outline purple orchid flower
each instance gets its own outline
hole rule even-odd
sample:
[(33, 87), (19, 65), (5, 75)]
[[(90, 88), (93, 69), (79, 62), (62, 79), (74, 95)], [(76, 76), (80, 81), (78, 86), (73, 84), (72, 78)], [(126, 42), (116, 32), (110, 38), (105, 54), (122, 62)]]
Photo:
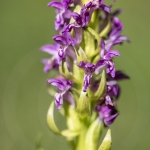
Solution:
[(105, 11), (109, 13), (110, 13), (110, 7), (106, 5), (105, 5), (103, 0), (95, 0), (91, 1), (82, 7), (81, 12), (80, 10), (80, 14), (76, 13), (77, 12), (72, 13), (72, 17), (74, 18), (76, 22), (79, 26), (84, 27), (88, 25), (91, 19), (92, 14), (96, 9), (100, 8)]
[(107, 74), (111, 74), (112, 77), (115, 77), (115, 66), (112, 60), (112, 58), (116, 56), (120, 56), (120, 53), (116, 50), (111, 50), (107, 51), (105, 47), (105, 43), (103, 39), (101, 39), (101, 50), (100, 54), (101, 56), (101, 60), (99, 60), (97, 64), (99, 67), (97, 67), (98, 69), (96, 70), (96, 74), (98, 74), (100, 70), (104, 67), (106, 67), (106, 72)]
[[(62, 33), (68, 35), (69, 35), (69, 39), (71, 39), (71, 41), (74, 41), (71, 43), (73, 47), (75, 45), (77, 44), (80, 44), (82, 40), (82, 28), (78, 25), (76, 23), (72, 23), (67, 25), (63, 28)], [(73, 29), (74, 30), (75, 36), (75, 38), (72, 38), (70, 33)]]
[(105, 47), (108, 52), (112, 47), (113, 46), (117, 44), (122, 44), (123, 40), (124, 41), (130, 42), (128, 38), (125, 36), (121, 35), (122, 29), (123, 31), (123, 26), (120, 20), (116, 17), (112, 17), (112, 22), (113, 22), (111, 31), (110, 32), (108, 36), (108, 40), (105, 41), (106, 45)]
[(59, 65), (60, 63), (63, 59), (66, 59), (66, 54), (72, 58), (74, 60), (76, 60), (76, 57), (74, 52), (71, 47), (72, 45), (73, 47), (76, 43), (75, 39), (70, 36), (72, 35), (68, 32), (65, 32), (61, 35), (57, 35), (53, 37), (54, 41), (61, 46), (60, 47), (58, 50), (59, 61)]
[(117, 70), (115, 74), (116, 74), (114, 78), (113, 78), (109, 75), (108, 74), (107, 83), (107, 92), (111, 97), (115, 97), (117, 100), (119, 98), (121, 90), (119, 84), (118, 86), (118, 81), (126, 79), (129, 79), (129, 76), (128, 76), (121, 71)]
[(57, 35), (53, 37), (53, 40), (57, 43), (63, 46), (67, 46), (72, 45), (73, 47), (76, 43), (76, 40), (73, 38), (72, 37), (70, 33), (68, 32), (63, 32), (62, 35)]
[(57, 13), (55, 21), (55, 28), (56, 30), (60, 30), (64, 24), (66, 19), (67, 19), (69, 20), (71, 16), (72, 12), (69, 10), (68, 9), (69, 5), (73, 3), (73, 1), (71, 0), (62, 0), (62, 2), (57, 1), (53, 1), (48, 3), (47, 6), (50, 6), (56, 8), (56, 13)]
[(120, 53), (116, 50), (111, 50), (111, 49), (107, 51), (106, 46), (106, 45), (103, 39), (101, 39), (101, 53), (100, 51), (101, 58), (105, 60), (109, 60), (116, 56), (120, 56)]
[(44, 68), (44, 72), (48, 72), (49, 71), (52, 69), (57, 69), (59, 65), (58, 53), (59, 45), (58, 44), (52, 45), (48, 45), (50, 44), (46, 45), (45, 45), (40, 48), (41, 51), (44, 52), (45, 52), (52, 55), (53, 56), (49, 59), (44, 59), (41, 61), (45, 64)]
[[(105, 97), (106, 103), (107, 105), (109, 101), (111, 105), (111, 98), (113, 98), (118, 99), (121, 93), (121, 90), (119, 84), (118, 86), (118, 81), (124, 80), (125, 79), (129, 79), (129, 76), (128, 76), (121, 71), (120, 70), (116, 70), (118, 71), (115, 71), (115, 75), (114, 79), (109, 73), (107, 76), (107, 80), (106, 78), (107, 82), (106, 83), (107, 87), (107, 91)], [(91, 87), (91, 90), (94, 92), (96, 92), (99, 86), (99, 81), (95, 81)]]
[(63, 104), (63, 99), (67, 100), (74, 108), (74, 100), (70, 92), (69, 91), (71, 88), (73, 84), (73, 82), (69, 80), (61, 79), (48, 79), (47, 82), (54, 86), (58, 88), (58, 92), (56, 93), (54, 97), (55, 103), (57, 109), (60, 109), (62, 104)]
[(114, 98), (118, 99), (120, 95), (120, 89), (119, 85), (118, 85), (116, 80), (111, 80), (113, 81), (107, 81), (107, 93), (112, 97), (116, 97)]
[(78, 65), (79, 67), (84, 69), (85, 71), (84, 78), (84, 82), (83, 91), (85, 92), (88, 90), (86, 89), (90, 87), (90, 82), (93, 75), (93, 73), (95, 70), (95, 65), (94, 65), (91, 63), (86, 63), (83, 61), (81, 61)]
[(105, 105), (103, 101), (102, 103), (97, 105), (95, 110), (99, 113), (99, 118), (103, 120), (105, 125), (108, 126), (112, 125), (112, 124), (116, 118), (119, 114), (116, 109), (115, 107), (115, 103), (112, 104), (114, 105)]
[(84, 80), (83, 91), (85, 92), (88, 90), (86, 89), (90, 87), (90, 84), (93, 74), (97, 68), (102, 66), (103, 64), (104, 63), (99, 63), (99, 62), (95, 65), (91, 63), (90, 62), (86, 63), (83, 61), (81, 61), (78, 65), (79, 67), (85, 70), (84, 76)]
[(89, 3), (82, 7), (81, 12), (80, 10), (80, 14), (79, 14), (75, 12), (72, 14), (72, 16), (75, 20), (78, 25), (82, 27), (87, 26), (90, 21), (91, 17), (96, 5), (91, 2), (89, 2)]

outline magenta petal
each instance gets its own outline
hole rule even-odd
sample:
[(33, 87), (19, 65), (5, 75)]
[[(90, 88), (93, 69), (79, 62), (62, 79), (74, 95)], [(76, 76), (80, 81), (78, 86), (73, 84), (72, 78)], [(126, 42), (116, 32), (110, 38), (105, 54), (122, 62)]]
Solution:
[(53, 37), (54, 41), (58, 43), (59, 44), (63, 45), (67, 45), (67, 41), (65, 37), (61, 35), (57, 35)]
[(107, 66), (106, 73), (112, 74), (111, 75), (114, 79), (115, 75), (115, 66), (113, 62), (111, 61), (106, 61)]
[(90, 87), (90, 83), (92, 76), (93, 75), (88, 75), (84, 74), (84, 79), (83, 92), (86, 92), (88, 90), (86, 89)]
[(104, 118), (104, 122), (106, 126), (108, 126), (112, 125), (112, 124), (116, 118), (119, 114), (117, 114), (119, 113), (115, 114), (111, 116)]
[(61, 2), (53, 1), (51, 2), (50, 2), (46, 5), (49, 6), (54, 7), (59, 9), (63, 9), (64, 6), (63, 5)]
[(78, 13), (74, 12), (72, 15), (73, 19), (74, 18), (78, 25), (82, 25), (82, 19), (80, 15)]
[(102, 66), (104, 67), (106, 64), (105, 65), (105, 60), (99, 60), (96, 65), (95, 68), (96, 69)]
[(54, 97), (56, 108), (59, 110), (60, 109), (62, 104), (63, 104), (63, 94), (61, 93), (56, 93)]
[(112, 44), (117, 45), (115, 44), (120, 44), (124, 41), (127, 41), (129, 44), (130, 40), (125, 36), (119, 36), (115, 42)]
[(104, 59), (110, 59), (116, 56), (120, 56), (120, 53), (116, 50), (109, 50), (104, 57)]
[(75, 27), (74, 23), (72, 23), (67, 25), (63, 28), (62, 33), (68, 32), (72, 32), (70, 31)]
[(101, 9), (108, 13), (112, 12), (111, 11), (109, 6), (102, 4), (100, 6)]
[(82, 61), (78, 64), (79, 67), (84, 69), (85, 65), (85, 63), (86, 62)]
[(43, 59), (42, 61), (45, 65), (43, 70), (45, 73), (51, 70), (52, 68), (49, 62), (50, 62), (50, 59)]
[(76, 43), (79, 44), (81, 43), (82, 39), (82, 28), (80, 27), (75, 27), (74, 29), (76, 37), (75, 36), (76, 40)]
[(115, 75), (116, 73), (116, 75), (114, 79), (117, 80), (129, 79), (130, 77), (121, 71), (119, 70), (117, 71), (116, 71)]
[(59, 45), (53, 45), (47, 44), (49, 45), (45, 45), (40, 48), (41, 51), (46, 52), (52, 55), (55, 55), (56, 54), (58, 49), (57, 50), (58, 46)]
[(72, 11), (68, 10), (66, 10), (63, 15), (64, 15), (64, 18), (70, 19), (72, 15)]
[(54, 86), (55, 86), (62, 91), (65, 90), (65, 85), (63, 81), (65, 80), (61, 79), (48, 79), (47, 82)]

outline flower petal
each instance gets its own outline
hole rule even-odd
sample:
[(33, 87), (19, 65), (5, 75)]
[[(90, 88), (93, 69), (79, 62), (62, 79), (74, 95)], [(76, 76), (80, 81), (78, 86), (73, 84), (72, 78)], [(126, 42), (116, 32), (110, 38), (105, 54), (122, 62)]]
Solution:
[(62, 104), (63, 104), (63, 94), (61, 93), (56, 93), (54, 98), (56, 107), (58, 109), (60, 109)]
[(50, 2), (46, 5), (49, 6), (54, 7), (59, 9), (63, 9), (64, 6), (63, 5), (61, 2), (53, 1), (51, 2)]
[(63, 79), (48, 79), (47, 82), (53, 85), (54, 86), (55, 86), (62, 91), (66, 90), (65, 89), (65, 87), (66, 81)]
[(109, 6), (102, 4), (100, 6), (101, 9), (108, 13), (112, 12), (111, 11)]
[(43, 46), (40, 48), (41, 51), (46, 52), (52, 55), (55, 55), (56, 54), (58, 49), (58, 45), (52, 45), (48, 44)]
[(105, 118), (104, 117), (104, 122), (106, 126), (108, 126), (112, 125), (112, 124), (116, 118), (119, 114), (117, 114), (119, 113), (115, 114), (109, 117)]
[(116, 56), (120, 56), (120, 53), (116, 50), (109, 50), (104, 57), (104, 59), (107, 59), (108, 60)]
[(59, 44), (62, 45), (67, 45), (67, 43), (68, 45), (67, 40), (64, 36), (60, 35), (57, 35), (53, 37), (53, 40)]

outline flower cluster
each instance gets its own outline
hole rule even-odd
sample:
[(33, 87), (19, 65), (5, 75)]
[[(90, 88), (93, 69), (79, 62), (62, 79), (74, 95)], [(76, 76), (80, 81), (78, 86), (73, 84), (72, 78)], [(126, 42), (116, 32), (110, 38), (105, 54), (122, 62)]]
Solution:
[(80, 116), (84, 115), (91, 116), (96, 113), (96, 118), (104, 122), (105, 126), (110, 126), (118, 115), (118, 112), (116, 106), (116, 101), (119, 97), (120, 93), (120, 88), (117, 81), (130, 78), (121, 71), (116, 71), (115, 68), (114, 57), (120, 56), (120, 52), (118, 50), (114, 50), (113, 46), (122, 44), (124, 40), (125, 41), (130, 42), (126, 36), (121, 35), (123, 28), (121, 21), (116, 16), (122, 11), (118, 10), (111, 13), (111, 6), (105, 5), (104, 0), (93, 0), (89, 1), (83, 0), (62, 0), (61, 2), (57, 1), (48, 2), (48, 6), (56, 8), (55, 28), (58, 34), (53, 37), (54, 45), (45, 45), (41, 47), (41, 51), (45, 52), (51, 55), (51, 57), (47, 59), (43, 59), (44, 67), (44, 72), (50, 72), (51, 70), (55, 70), (58, 72), (58, 76), (55, 78), (46, 80), (50, 84), (56, 87), (57, 91), (54, 97), (55, 104), (57, 109), (61, 109), (64, 102), (73, 107), (80, 115)]

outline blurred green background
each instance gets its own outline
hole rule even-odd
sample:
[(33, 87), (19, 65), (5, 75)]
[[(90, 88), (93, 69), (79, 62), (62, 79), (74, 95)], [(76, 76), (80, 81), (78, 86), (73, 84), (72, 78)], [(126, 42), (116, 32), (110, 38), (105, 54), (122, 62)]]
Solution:
[[(41, 64), (40, 60), (48, 55), (40, 52), (39, 49), (44, 44), (52, 43), (51, 37), (55, 35), (54, 26), (55, 10), (47, 7), (48, 0), (14, 0), (8, 1), (4, 0), (0, 0), (0, 54), (1, 58), (0, 67), (1, 71), (0, 76), (0, 144), (0, 150), (31, 150), (35, 149), (35, 139), (37, 135), (41, 133), (43, 134), (41, 142), (45, 150), (69, 150), (69, 147), (63, 138), (55, 136), (48, 128), (46, 122), (46, 114), (52, 97), (49, 96), (46, 90), (46, 78), (54, 76), (53, 72), (49, 75), (43, 73), (43, 64)], [(150, 11), (150, 1), (132, 0), (118, 0), (114, 4), (111, 0), (107, 0), (108, 4), (112, 4), (116, 8), (123, 8), (123, 14), (119, 16), (125, 26), (124, 34), (130, 38), (131, 44), (124, 43), (123, 46), (116, 47), (121, 51), (121, 57), (115, 59), (117, 68), (122, 70), (132, 78), (128, 81), (124, 81), (119, 84), (122, 86), (122, 94), (118, 103), (118, 107), (120, 111), (120, 115), (111, 128), (112, 130), (113, 145), (112, 150), (150, 150), (150, 110), (150, 100), (149, 96), (150, 82), (150, 71), (149, 67), (150, 61), (150, 37), (149, 35), (150, 31), (149, 27), (150, 21), (149, 17)], [(61, 129), (65, 127), (62, 117), (58, 115), (56, 121)]]

